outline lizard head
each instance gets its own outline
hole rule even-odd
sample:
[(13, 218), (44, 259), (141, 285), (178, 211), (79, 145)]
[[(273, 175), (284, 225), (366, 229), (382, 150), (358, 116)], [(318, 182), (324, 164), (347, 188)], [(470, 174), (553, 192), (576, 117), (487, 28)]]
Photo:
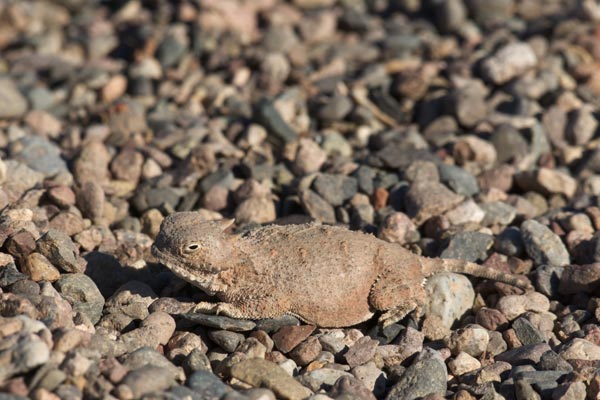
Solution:
[(214, 275), (226, 269), (231, 255), (230, 235), (223, 232), (234, 223), (234, 219), (226, 219), (211, 221), (207, 221), (197, 212), (180, 212), (168, 216), (163, 220), (159, 232), (151, 249), (153, 255), (163, 264), (180, 277), (196, 286), (206, 290)]

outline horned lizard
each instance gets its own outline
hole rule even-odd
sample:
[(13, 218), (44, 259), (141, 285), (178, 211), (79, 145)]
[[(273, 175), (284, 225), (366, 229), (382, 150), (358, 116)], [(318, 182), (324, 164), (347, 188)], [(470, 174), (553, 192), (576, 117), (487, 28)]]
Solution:
[(165, 218), (151, 251), (158, 260), (180, 277), (221, 300), (217, 303), (199, 302), (194, 311), (222, 314), (233, 318), (256, 319), (275, 317), (287, 314), (295, 316), (306, 322), (322, 327), (343, 327), (355, 325), (372, 317), (377, 310), (383, 312), (379, 320), (384, 326), (397, 321), (424, 304), (427, 296), (423, 285), (426, 278), (443, 271), (463, 273), (507, 283), (523, 288), (530, 288), (528, 280), (465, 261), (420, 257), (399, 245), (380, 240), (372, 235), (353, 231), (340, 227), (313, 224), (277, 226), (271, 225), (240, 234), (229, 234), (224, 231), (235, 222), (231, 219), (206, 221), (196, 212), (179, 212)]

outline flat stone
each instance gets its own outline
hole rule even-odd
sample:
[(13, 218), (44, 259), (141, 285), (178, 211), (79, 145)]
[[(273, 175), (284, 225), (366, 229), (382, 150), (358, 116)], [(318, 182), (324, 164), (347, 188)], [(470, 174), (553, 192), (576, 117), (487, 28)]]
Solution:
[(466, 313), (472, 308), (475, 297), (473, 287), (468, 278), (463, 275), (451, 273), (441, 273), (433, 276), (426, 281), (426, 289), (428, 293), (427, 302), (425, 309), (426, 315), (438, 317), (444, 327), (449, 328)]
[(56, 144), (41, 136), (27, 136), (17, 141), (22, 148), (15, 156), (16, 159), (26, 164), (32, 169), (41, 173), (48, 177), (53, 176), (59, 173), (67, 171), (67, 167), (66, 162), (62, 159), (60, 149)]
[(51, 229), (37, 241), (37, 252), (43, 255), (54, 265), (66, 272), (71, 272), (75, 273), (82, 272), (85, 264), (78, 257), (78, 251), (70, 237), (63, 232), (55, 229)]
[(187, 313), (179, 315), (189, 321), (194, 322), (200, 325), (205, 326), (237, 332), (244, 332), (253, 330), (256, 327), (256, 323), (252, 321), (232, 318), (224, 316), (203, 314), (199, 313)]
[(303, 341), (310, 336), (315, 329), (315, 326), (311, 325), (300, 325), (298, 326), (285, 326), (278, 330), (272, 337), (275, 345), (278, 350), (285, 354), (292, 350)]
[(356, 343), (350, 347), (344, 355), (345, 360), (351, 368), (364, 364), (372, 360), (376, 353), (376, 350), (379, 343), (378, 341), (374, 340), (367, 336), (364, 336), (356, 341)]
[(197, 371), (190, 375), (186, 383), (194, 392), (195, 395), (202, 399), (220, 399), (232, 390), (225, 384), (214, 374), (208, 371)]
[(472, 262), (481, 261), (487, 259), (487, 252), (492, 246), (494, 242), (493, 236), (478, 232), (461, 232), (451, 238), (448, 247), (442, 251), (440, 257), (450, 259), (460, 259)]
[(526, 220), (520, 225), (526, 252), (534, 261), (537, 265), (546, 264), (553, 266), (563, 266), (569, 264), (570, 258), (569, 254), (565, 246), (558, 236), (547, 227), (534, 220)]
[(87, 275), (76, 273), (74, 274), (64, 274), (56, 281), (55, 285), (57, 289), (68, 302), (73, 306), (73, 310), (80, 312), (88, 317), (93, 324), (97, 323), (102, 315), (105, 302), (104, 298), (95, 284)]
[(339, 206), (356, 194), (358, 186), (357, 181), (355, 178), (347, 176), (335, 174), (318, 174), (313, 183), (314, 190), (330, 204), (334, 206)]
[(447, 373), (446, 366), (441, 356), (437, 351), (430, 349), (425, 349), (419, 355), (413, 364), (408, 367), (397, 383), (393, 385), (388, 394), (385, 400), (416, 399), (431, 395), (444, 395), (446, 392), (446, 387)]
[(27, 110), (27, 100), (19, 90), (14, 82), (9, 78), (0, 78), (0, 119), (17, 118), (25, 114)]
[(268, 140), (270, 141), (279, 147), (292, 142), (298, 139), (298, 135), (283, 119), (271, 101), (267, 99), (263, 99), (257, 106), (254, 113), (254, 117), (255, 121), (265, 127), (268, 133)]
[(310, 390), (299, 383), (289, 375), (283, 369), (273, 362), (255, 358), (242, 361), (231, 368), (231, 376), (245, 382), (255, 387), (265, 387), (273, 391), (280, 398), (292, 400), (301, 400), (307, 398), (312, 394)]

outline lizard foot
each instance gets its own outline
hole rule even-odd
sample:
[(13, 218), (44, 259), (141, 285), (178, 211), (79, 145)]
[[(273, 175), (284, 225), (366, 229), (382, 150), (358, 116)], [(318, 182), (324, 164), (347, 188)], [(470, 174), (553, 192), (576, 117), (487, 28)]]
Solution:
[(385, 328), (404, 319), (406, 316), (414, 310), (418, 316), (420, 313), (420, 307), (413, 305), (406, 307), (406, 305), (402, 305), (389, 310), (379, 316), (378, 320), (378, 324), (382, 327), (380, 328)]

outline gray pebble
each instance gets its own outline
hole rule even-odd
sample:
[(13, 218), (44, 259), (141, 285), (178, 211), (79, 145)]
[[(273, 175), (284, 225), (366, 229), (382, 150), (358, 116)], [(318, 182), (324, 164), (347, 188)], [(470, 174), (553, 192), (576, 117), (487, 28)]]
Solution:
[(257, 324), (250, 320), (236, 319), (224, 316), (203, 314), (199, 313), (187, 313), (185, 314), (181, 314), (182, 317), (189, 321), (205, 326), (226, 330), (237, 332), (243, 332), (253, 330)]
[(93, 281), (87, 275), (76, 273), (78, 274), (66, 274), (61, 276), (55, 284), (56, 288), (64, 298), (68, 300), (71, 304), (75, 312), (80, 312), (88, 317), (93, 324), (97, 323), (102, 315), (103, 309), (105, 302), (104, 298)]
[(358, 187), (357, 180), (353, 177), (336, 174), (318, 174), (313, 183), (314, 190), (325, 200), (330, 204), (334, 206), (339, 206), (356, 194)]
[(537, 265), (546, 264), (553, 266), (563, 266), (569, 264), (569, 254), (565, 246), (559, 237), (548, 228), (535, 220), (527, 220), (520, 225), (526, 252), (534, 261)]
[(481, 261), (486, 259), (488, 250), (492, 247), (494, 240), (493, 236), (478, 232), (461, 232), (451, 238), (447, 248), (443, 250), (440, 256), (441, 258), (456, 259), (460, 259), (472, 262)]
[(17, 118), (26, 113), (28, 107), (26, 98), (21, 93), (14, 82), (9, 78), (0, 78), (0, 119)]
[(70, 237), (63, 232), (55, 229), (51, 229), (37, 241), (37, 251), (43, 255), (54, 265), (66, 272), (78, 273), (83, 271), (84, 264), (81, 259), (78, 258), (78, 251)]
[(215, 399), (219, 399), (232, 390), (220, 380), (216, 375), (211, 372), (205, 371), (195, 371), (187, 380), (186, 385), (188, 386), (203, 399), (211, 400)]
[(446, 366), (440, 354), (433, 349), (425, 348), (418, 356), (414, 363), (408, 367), (397, 383), (392, 387), (385, 400), (415, 400), (429, 395), (436, 394), (443, 396), (446, 392), (447, 371)]
[(513, 321), (512, 326), (518, 338), (523, 345), (531, 345), (545, 342), (545, 339), (541, 332), (527, 319), (523, 317), (520, 317)]

